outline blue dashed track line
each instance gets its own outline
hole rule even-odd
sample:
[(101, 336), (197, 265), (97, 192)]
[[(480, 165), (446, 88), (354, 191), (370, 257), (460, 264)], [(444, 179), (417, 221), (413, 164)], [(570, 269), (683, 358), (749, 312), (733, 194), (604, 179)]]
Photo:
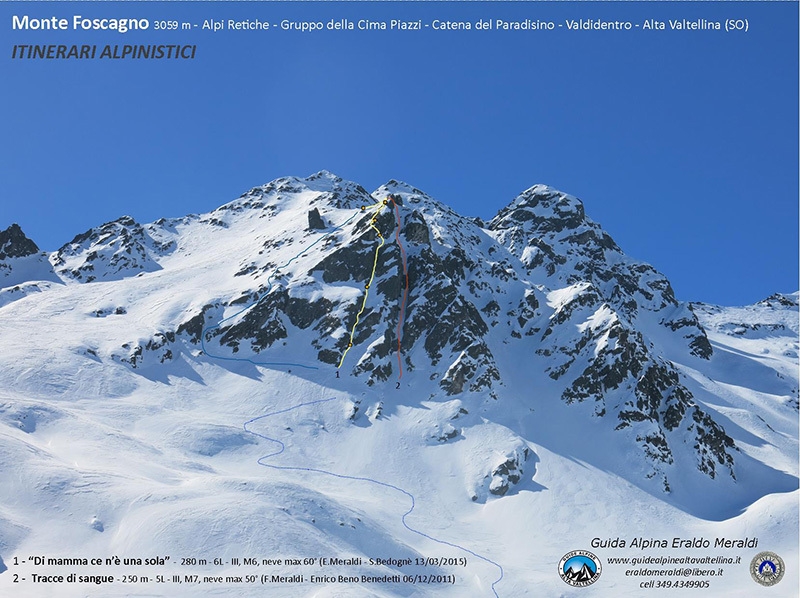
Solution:
[(205, 343), (205, 337), (208, 332), (212, 330), (219, 329), (225, 322), (235, 318), (258, 304), (268, 296), (273, 286), (273, 280), (280, 270), (289, 266), (303, 254), (344, 227), (358, 216), (362, 212), (357, 212), (340, 225), (336, 227), (312, 243), (305, 247), (285, 263), (277, 267), (270, 275), (267, 280), (267, 289), (259, 298), (234, 314), (221, 320), (215, 325), (204, 328), (201, 333), (201, 347), (204, 354), (211, 358), (224, 361), (247, 362), (255, 365), (266, 366), (297, 367), (312, 370), (318, 370), (318, 367), (299, 363), (279, 362), (272, 362), (256, 361), (250, 358), (230, 357), (212, 354), (208, 350)]
[(302, 408), (338, 400), (334, 398), (327, 398), (303, 403), (252, 418), (243, 424), (244, 431), (278, 445), (277, 450), (258, 459), (258, 464), (265, 467), (281, 471), (295, 471), (316, 473), (346, 480), (366, 482), (396, 491), (408, 497), (411, 501), (411, 506), (401, 517), (402, 524), (409, 531), (434, 542), (460, 550), (499, 569), (500, 576), (490, 585), (495, 598), (500, 598), (495, 587), (503, 579), (504, 573), (503, 567), (494, 561), (460, 545), (436, 538), (410, 526), (406, 520), (416, 507), (416, 498), (412, 493), (398, 486), (364, 476), (354, 476), (341, 474), (317, 468), (274, 465), (266, 461), (284, 453), (287, 447), (282, 441), (251, 430), (248, 426), (263, 419), (280, 415)]

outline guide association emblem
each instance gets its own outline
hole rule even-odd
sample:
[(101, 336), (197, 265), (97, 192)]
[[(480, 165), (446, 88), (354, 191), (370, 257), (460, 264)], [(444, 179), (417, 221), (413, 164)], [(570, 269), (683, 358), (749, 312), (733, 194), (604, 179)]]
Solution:
[(601, 576), (602, 568), (599, 558), (591, 552), (580, 550), (576, 550), (570, 552), (563, 556), (558, 565), (558, 571), (561, 578), (564, 582), (574, 587), (585, 587), (594, 583)]
[(777, 584), (782, 578), (785, 572), (785, 565), (781, 557), (772, 552), (765, 551), (757, 554), (752, 560), (750, 566), (750, 572), (754, 581), (764, 586), (771, 586)]

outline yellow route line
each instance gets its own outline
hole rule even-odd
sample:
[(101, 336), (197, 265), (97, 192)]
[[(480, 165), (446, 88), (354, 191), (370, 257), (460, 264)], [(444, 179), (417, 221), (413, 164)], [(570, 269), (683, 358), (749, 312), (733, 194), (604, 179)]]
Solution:
[(341, 368), (348, 352), (353, 345), (354, 335), (361, 316), (365, 309), (370, 287), (375, 277), (379, 252), (385, 243), (385, 240), (379, 229), (375, 225), (378, 214), (384, 207), (388, 205), (388, 199), (370, 206), (362, 206), (360, 210), (365, 211), (370, 208), (375, 212), (370, 222), (370, 227), (375, 230), (380, 242), (375, 251), (373, 266), (370, 278), (365, 287), (365, 292), (361, 307), (356, 316), (355, 322), (352, 328), (348, 344), (342, 355), (340, 362), (337, 369)]

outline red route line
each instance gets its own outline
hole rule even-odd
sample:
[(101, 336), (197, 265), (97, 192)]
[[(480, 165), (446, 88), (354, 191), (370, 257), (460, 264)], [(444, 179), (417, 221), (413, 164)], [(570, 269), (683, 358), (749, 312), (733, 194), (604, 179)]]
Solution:
[(396, 241), (401, 250), (405, 283), (405, 287), (401, 304), (396, 333), (397, 337), (398, 348), (397, 353), (399, 372), (398, 380), (402, 378), (403, 373), (401, 353), (402, 349), (401, 344), (401, 334), (404, 317), (406, 301), (409, 287), (407, 262), (407, 258), (405, 250), (400, 240), (399, 233), (402, 225), (400, 218), (399, 209), (392, 195), (388, 195), (394, 207), (397, 222), (396, 235)]

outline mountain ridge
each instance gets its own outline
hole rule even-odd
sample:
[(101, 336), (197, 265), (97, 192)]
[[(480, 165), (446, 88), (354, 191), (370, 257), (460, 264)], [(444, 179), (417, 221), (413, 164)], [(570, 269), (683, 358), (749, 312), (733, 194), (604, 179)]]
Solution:
[[(140, 224), (128, 215), (87, 231), (48, 256), (53, 271), (63, 285), (143, 281), (161, 294), (154, 311), (138, 300), (107, 301), (83, 311), (95, 318), (147, 322), (137, 331), (95, 337), (84, 349), (90, 357), (138, 370), (206, 359), (306, 365), (360, 381), (370, 388), (392, 388), (401, 370), (426, 400), (458, 400), (490, 411), (511, 401), (536, 411), (543, 404), (581, 405), (583, 422), (602, 421), (600, 438), (610, 434), (631, 463), (613, 469), (650, 492), (663, 492), (688, 505), (695, 472), (707, 480), (725, 480), (733, 498), (740, 493), (736, 466), (763, 468), (781, 489), (791, 480), (755, 462), (725, 426), (726, 417), (695, 397), (685, 368), (701, 371), (714, 361), (714, 350), (692, 304), (677, 301), (668, 280), (651, 266), (628, 257), (602, 228), (586, 216), (582, 201), (545, 185), (534, 185), (520, 194), (486, 224), (463, 216), (412, 186), (393, 180), (370, 193), (359, 185), (322, 170), (308, 178), (284, 177), (254, 188), (209, 213)], [(508, 458), (486, 471), (488, 484), (473, 500), (506, 495), (521, 481), (527, 458), (518, 443)], [(404, 260), (394, 236), (405, 243), (409, 288), (401, 322), (402, 271)], [(353, 326), (374, 261), (374, 289), (357, 326)], [(509, 389), (525, 378), (541, 399), (519, 397)], [(361, 210), (390, 197), (397, 203), (398, 216), (388, 209)], [(442, 442), (459, 437), (456, 427), (440, 423)], [(0, 301), (26, 295), (3, 288)], [(782, 387), (796, 406), (796, 388)], [(353, 419), (368, 408), (355, 402)], [(750, 501), (750, 488), (733, 501)], [(354, 346), (343, 361), (351, 332)], [(386, 243), (375, 252), (379, 237)]]

